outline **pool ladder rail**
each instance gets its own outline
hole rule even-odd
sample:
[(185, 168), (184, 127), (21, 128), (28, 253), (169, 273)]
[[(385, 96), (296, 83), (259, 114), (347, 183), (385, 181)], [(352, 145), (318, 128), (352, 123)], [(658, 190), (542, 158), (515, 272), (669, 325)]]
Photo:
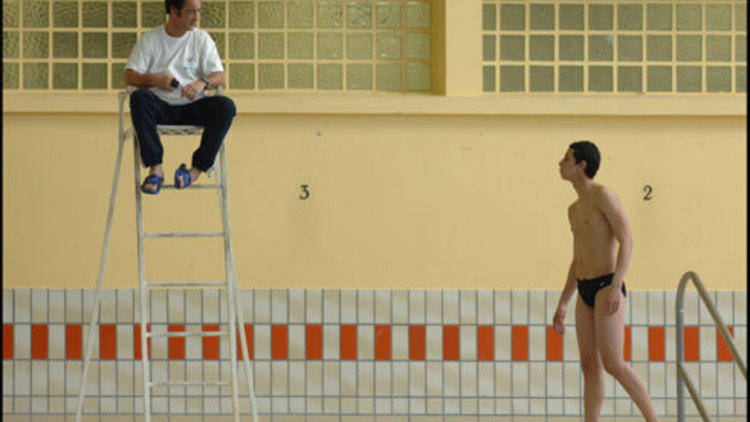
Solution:
[(695, 386), (689, 377), (684, 367), (684, 335), (683, 331), (684, 321), (683, 298), (688, 281), (692, 281), (715, 323), (718, 327), (725, 342), (728, 346), (734, 361), (747, 381), (746, 366), (732, 338), (701, 280), (699, 276), (693, 271), (688, 271), (681, 278), (678, 287), (676, 297), (676, 354), (677, 376), (677, 422), (685, 422), (685, 401), (683, 383), (687, 388), (704, 422), (711, 421)]

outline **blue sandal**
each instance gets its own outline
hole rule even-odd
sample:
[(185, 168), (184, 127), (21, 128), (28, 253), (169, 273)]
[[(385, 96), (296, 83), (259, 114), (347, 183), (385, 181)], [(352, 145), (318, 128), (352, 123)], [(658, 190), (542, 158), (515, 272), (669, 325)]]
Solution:
[[(141, 187), (141, 192), (148, 194), (158, 194), (160, 190), (163, 181), (163, 177), (155, 174), (150, 174), (152, 175), (147, 176), (144, 181)], [(147, 190), (144, 186), (150, 184), (157, 186), (155, 190)]]
[[(192, 182), (191, 175), (183, 162), (175, 172), (174, 179), (174, 185), (176, 189), (183, 189), (189, 187)], [(181, 188), (179, 185), (180, 177), (182, 177), (184, 184)]]

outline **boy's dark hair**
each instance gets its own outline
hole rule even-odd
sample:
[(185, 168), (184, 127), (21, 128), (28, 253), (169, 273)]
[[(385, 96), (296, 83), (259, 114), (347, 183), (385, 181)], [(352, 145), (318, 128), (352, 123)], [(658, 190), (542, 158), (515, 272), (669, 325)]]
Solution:
[(570, 143), (570, 147), (574, 152), (574, 156), (576, 164), (580, 163), (582, 161), (586, 161), (585, 173), (588, 178), (593, 179), (600, 165), (600, 154), (598, 149), (594, 143), (586, 140)]
[(180, 14), (181, 10), (184, 6), (185, 2), (185, 0), (165, 0), (165, 4), (166, 14), (170, 14), (171, 7), (175, 7), (177, 9), (178, 15)]

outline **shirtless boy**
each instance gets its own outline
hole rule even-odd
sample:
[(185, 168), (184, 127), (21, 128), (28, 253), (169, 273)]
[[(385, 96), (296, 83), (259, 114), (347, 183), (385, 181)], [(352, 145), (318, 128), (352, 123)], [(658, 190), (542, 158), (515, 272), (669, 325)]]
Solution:
[(553, 327), (559, 333), (563, 333), (567, 306), (576, 289), (579, 293), (575, 309), (576, 331), (584, 380), (584, 413), (586, 422), (598, 421), (602, 407), (605, 388), (604, 371), (608, 372), (624, 387), (647, 421), (658, 421), (645, 387), (638, 375), (623, 359), (623, 316), (625, 291), (624, 276), (630, 260), (633, 244), (631, 235), (623, 208), (613, 191), (592, 181), (600, 164), (600, 156), (597, 147), (589, 141), (573, 142), (558, 165), (561, 178), (572, 183), (579, 198), (567, 209), (574, 240), (574, 254), (563, 291), (553, 321)]

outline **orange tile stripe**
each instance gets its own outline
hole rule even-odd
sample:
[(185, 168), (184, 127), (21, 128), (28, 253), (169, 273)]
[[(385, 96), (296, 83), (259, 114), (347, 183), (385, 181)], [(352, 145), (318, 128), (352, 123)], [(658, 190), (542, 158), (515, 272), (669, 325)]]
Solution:
[(66, 350), (66, 359), (77, 360), (82, 359), (82, 324), (70, 324), (66, 326), (65, 342)]
[[(214, 337), (202, 337), (202, 356), (204, 360), (218, 360), (220, 357), (220, 346), (219, 337)], [(207, 324), (202, 327), (203, 332), (210, 332), (219, 331), (219, 324)]]
[[(168, 337), (168, 358), (171, 360), (185, 360), (185, 337)], [(185, 332), (185, 326), (181, 324), (169, 324), (168, 327), (168, 332)]]
[[(247, 343), (248, 355), (248, 359), (254, 359), (254, 326), (250, 324), (245, 324), (245, 335)], [(242, 346), (239, 328), (236, 331), (237, 358), (238, 359), (244, 359), (242, 350)]]
[[(142, 358), (141, 349), (141, 324), (134, 324), (134, 359), (138, 360)], [(147, 349), (148, 359), (151, 359), (151, 340), (149, 337), (147, 340)], [(146, 328), (147, 332), (151, 332), (151, 325), (147, 323)]]
[(547, 353), (547, 357), (546, 357), (548, 361), (563, 361), (563, 335), (556, 332), (552, 326), (546, 326)]
[(311, 360), (322, 360), (322, 326), (318, 324), (314, 325), (306, 325), (306, 359)]
[(700, 361), (700, 352), (699, 327), (695, 326), (685, 326), (683, 331), (684, 347), (684, 357), (685, 361)]
[(3, 346), (2, 355), (2, 359), (13, 359), (13, 324), (3, 324), (2, 340)]
[(374, 330), (375, 356), (375, 360), (391, 360), (391, 327), (388, 325), (377, 325)]
[[(31, 324), (31, 358), (38, 360), (48, 359), (49, 339), (49, 324)], [(102, 324), (99, 328), (99, 359), (117, 359), (117, 324)], [(374, 360), (392, 360), (392, 325), (376, 325), (374, 332)], [(494, 326), (477, 326), (477, 361), (491, 361), (495, 359), (495, 345)], [(66, 324), (65, 329), (65, 359), (78, 360), (82, 358), (83, 324)], [(289, 337), (288, 324), (271, 325), (271, 359), (288, 360)], [(305, 327), (305, 357), (310, 360), (321, 360), (323, 347), (322, 324), (310, 324)], [(460, 360), (460, 327), (455, 325), (442, 326), (443, 360)], [(424, 360), (426, 356), (426, 326), (416, 325), (408, 328), (408, 352), (410, 360)], [(511, 327), (511, 341), (512, 361), (527, 361), (529, 346), (528, 326), (518, 325)], [(650, 326), (648, 330), (648, 361), (665, 362), (665, 326)], [(340, 360), (356, 360), (358, 355), (357, 346), (357, 325), (341, 325), (340, 330)], [(546, 361), (560, 361), (564, 359), (563, 335), (557, 334), (551, 326), (546, 326)], [(684, 330), (685, 349), (685, 361), (700, 361), (700, 334), (698, 326), (686, 326)], [(220, 359), (220, 340), (216, 337), (202, 337), (203, 359), (210, 360)], [(3, 359), (13, 359), (15, 339), (13, 324), (3, 324)], [(181, 337), (168, 339), (168, 358), (172, 360), (184, 360), (186, 351), (185, 339)], [(731, 353), (717, 328), (717, 361), (727, 362), (732, 361)], [(631, 327), (624, 326), (623, 354), (625, 361), (631, 361), (632, 333)], [(134, 359), (141, 359), (140, 340), (140, 324), (134, 324)], [(254, 325), (246, 324), (245, 329), (250, 360), (254, 357), (253, 342)], [(185, 324), (168, 325), (168, 331), (185, 331)], [(204, 331), (216, 331), (220, 329), (218, 324), (208, 324), (203, 326)], [(238, 330), (237, 335), (237, 357), (242, 359)], [(734, 326), (728, 326), (729, 333), (734, 334)], [(151, 342), (149, 338), (148, 347), (150, 356)]]
[[(717, 335), (717, 360), (722, 362), (733, 361), (731, 351), (721, 334), (720, 330), (718, 328), (716, 329)], [(727, 329), (732, 337), (734, 333), (733, 330), (733, 326), (727, 326)]]
[(625, 361), (631, 361), (632, 342), (631, 341), (631, 326), (626, 326), (624, 327), (623, 350), (623, 357)]
[(48, 359), (48, 325), (44, 324), (35, 324), (31, 326), (31, 359), (41, 359), (45, 360)]
[(116, 353), (117, 349), (116, 334), (116, 328), (115, 324), (100, 324), (100, 334), (99, 338), (100, 342), (100, 353), (99, 358), (102, 360), (112, 360), (117, 359)]
[(425, 326), (409, 326), (409, 360), (425, 360)]
[(271, 330), (271, 358), (275, 360), (286, 360), (288, 356), (288, 325), (272, 325)]
[(649, 359), (651, 361), (665, 361), (665, 332), (664, 327), (648, 327), (648, 337)]
[(528, 326), (513, 326), (511, 332), (512, 354), (512, 359), (519, 361), (528, 361)]
[(353, 325), (342, 325), (340, 328), (340, 356), (342, 360), (357, 360), (357, 326)]
[(443, 360), (459, 360), (460, 341), (459, 336), (459, 326), (443, 326)]
[(477, 326), (477, 359), (481, 361), (494, 361), (494, 326)]

